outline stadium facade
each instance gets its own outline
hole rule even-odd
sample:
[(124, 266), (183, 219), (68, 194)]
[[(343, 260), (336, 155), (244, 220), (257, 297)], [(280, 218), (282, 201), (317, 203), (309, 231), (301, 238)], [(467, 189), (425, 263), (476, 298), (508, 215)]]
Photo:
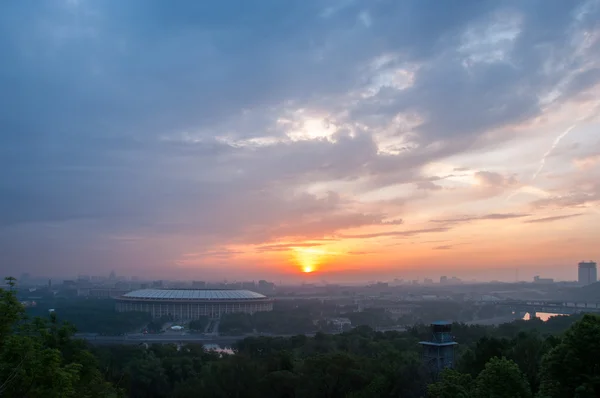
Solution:
[(223, 314), (236, 313), (246, 313), (250, 314), (263, 311), (271, 311), (273, 307), (273, 300), (261, 294), (247, 290), (222, 290), (200, 289), (143, 289), (126, 293), (116, 299), (116, 310), (120, 312), (134, 311), (149, 312), (154, 319), (163, 316), (172, 316), (174, 320), (191, 320), (206, 316), (213, 318), (220, 318)]

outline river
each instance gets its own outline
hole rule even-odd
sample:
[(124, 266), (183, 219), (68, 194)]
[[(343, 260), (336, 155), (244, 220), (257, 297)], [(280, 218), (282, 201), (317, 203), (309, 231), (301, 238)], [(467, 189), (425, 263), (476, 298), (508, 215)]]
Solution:
[[(536, 317), (541, 319), (542, 321), (546, 321), (550, 318), (556, 316), (561, 316), (562, 314), (551, 313), (537, 312), (536, 315)], [(531, 314), (527, 313), (523, 316), (522, 320), (528, 320), (530, 319), (530, 315)]]

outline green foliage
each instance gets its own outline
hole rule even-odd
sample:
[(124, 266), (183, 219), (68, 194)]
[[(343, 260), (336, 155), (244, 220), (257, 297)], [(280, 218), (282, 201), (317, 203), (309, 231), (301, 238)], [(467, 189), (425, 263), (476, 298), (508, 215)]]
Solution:
[(200, 318), (192, 321), (190, 321), (188, 326), (190, 330), (197, 332), (203, 332), (208, 324), (209, 320), (207, 316), (201, 316)]
[(75, 329), (69, 325), (58, 323), (54, 315), (47, 319), (37, 318), (30, 320), (25, 318), (23, 308), (17, 300), (13, 289), (15, 280), (8, 278), (9, 290), (0, 289), (0, 367), (0, 396), (9, 398), (14, 397), (40, 397), (57, 398), (80, 397), (86, 398), (115, 397), (120, 396), (119, 392), (102, 378), (95, 359), (80, 342), (71, 338)]
[(485, 366), (485, 367), (477, 377), (475, 383), (474, 398), (528, 398), (532, 396), (529, 384), (517, 364), (512, 361), (505, 358), (500, 358), (494, 357)]
[[(0, 397), (74, 397), (91, 398), (128, 396), (137, 398), (248, 397), (302, 398), (307, 397), (347, 397), (351, 398), (394, 397), (476, 398), (531, 397), (533, 391), (540, 397), (600, 397), (600, 371), (597, 359), (600, 355), (600, 317), (587, 315), (571, 326), (574, 317), (559, 317), (545, 323), (538, 321), (519, 321), (499, 327), (488, 327), (459, 324), (453, 325), (453, 332), (459, 344), (456, 370), (445, 370), (432, 385), (421, 363), (418, 341), (431, 337), (428, 325), (416, 325), (403, 332), (377, 332), (364, 325), (347, 332), (335, 335), (318, 332), (312, 338), (302, 334), (290, 337), (250, 337), (238, 342), (234, 348), (235, 355), (206, 352), (201, 345), (105, 346), (88, 347), (85, 342), (73, 338), (74, 326), (56, 321), (65, 314), (90, 319), (84, 312), (108, 317), (107, 301), (58, 303), (57, 312), (50, 317), (27, 319), (14, 293), (14, 279), (8, 289), (0, 290)], [(233, 334), (248, 333), (254, 330), (282, 333), (315, 330), (312, 319), (323, 319), (322, 307), (317, 301), (301, 308), (294, 301), (283, 304), (271, 313), (226, 315), (221, 320), (220, 331)], [(379, 324), (387, 322), (385, 311), (368, 310), (356, 316), (355, 321)], [(203, 330), (208, 320), (203, 318), (189, 324), (192, 329)], [(440, 306), (449, 311), (483, 310), (474, 306), (463, 310), (446, 303)], [(152, 321), (151, 326), (158, 331), (169, 317)], [(93, 321), (84, 321), (90, 327)]]
[(428, 386), (428, 396), (432, 398), (468, 398), (472, 397), (473, 383), (473, 379), (470, 374), (464, 374), (452, 369), (445, 369), (440, 375), (438, 381)]
[(143, 312), (116, 312), (114, 300), (106, 299), (59, 298), (50, 300), (40, 301), (36, 307), (27, 308), (27, 312), (29, 316), (39, 316), (44, 317), (48, 315), (48, 310), (52, 308), (60, 319), (74, 325), (79, 332), (83, 332), (96, 333), (108, 335), (116, 335), (130, 332), (137, 331), (151, 321), (150, 314)]
[(0, 289), (0, 350), (5, 342), (5, 340), (11, 333), (16, 323), (21, 320), (24, 314), (24, 309), (18, 300), (14, 292), (14, 288), (16, 284), (15, 278), (9, 277), (5, 279), (9, 287), (9, 290)]
[(261, 333), (288, 334), (309, 333), (314, 332), (316, 328), (312, 320), (316, 315), (312, 313), (310, 307), (296, 308), (291, 308), (279, 305), (271, 312), (258, 312), (251, 315), (240, 313), (226, 314), (221, 317), (219, 328), (219, 333), (227, 335), (242, 335), (256, 331)]
[(154, 333), (158, 333), (162, 331), (163, 330), (163, 326), (168, 322), (172, 321), (172, 317), (168, 315), (164, 315), (159, 318), (154, 319), (147, 324), (146, 328), (148, 332)]
[(315, 331), (315, 326), (312, 321), (312, 315), (304, 309), (291, 309), (287, 310), (277, 309), (271, 312), (258, 312), (253, 315), (253, 324), (255, 329), (260, 332), (283, 334), (309, 333)]
[(540, 388), (540, 397), (576, 397), (580, 398), (600, 396), (600, 316), (587, 314), (570, 328), (564, 335), (560, 343), (555, 346), (547, 353), (542, 362), (540, 374), (541, 383)]
[(396, 324), (384, 310), (380, 308), (370, 308), (360, 312), (353, 312), (342, 314), (343, 317), (347, 317), (351, 321), (353, 325), (366, 325), (371, 327), (386, 326), (391, 326)]
[(242, 335), (247, 333), (251, 333), (254, 329), (251, 315), (243, 313), (234, 313), (230, 314), (226, 314), (221, 317), (219, 327), (219, 333), (226, 335)]
[(505, 354), (508, 350), (511, 343), (508, 339), (491, 337), (482, 337), (476, 344), (472, 351), (461, 357), (458, 364), (458, 369), (468, 373), (475, 377), (483, 370), (491, 358), (505, 356)]

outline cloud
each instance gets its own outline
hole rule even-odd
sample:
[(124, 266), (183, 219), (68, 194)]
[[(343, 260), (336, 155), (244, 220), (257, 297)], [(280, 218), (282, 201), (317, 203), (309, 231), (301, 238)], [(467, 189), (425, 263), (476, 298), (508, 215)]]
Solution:
[(323, 243), (317, 242), (299, 242), (295, 243), (285, 243), (265, 245), (258, 246), (255, 250), (259, 252), (280, 251), (287, 251), (299, 247), (315, 247), (323, 245)]
[(479, 171), (474, 174), (475, 179), (482, 185), (487, 187), (491, 187), (495, 188), (499, 187), (503, 188), (513, 186), (519, 183), (515, 176), (505, 176), (501, 174), (495, 172), (483, 171)]
[(531, 204), (535, 208), (555, 208), (559, 209), (566, 208), (579, 208), (588, 206), (600, 201), (600, 192), (574, 192), (564, 195), (553, 196), (546, 198), (536, 200)]
[(576, 167), (582, 170), (588, 170), (600, 164), (600, 153), (596, 154), (593, 154), (587, 155), (574, 159), (573, 162), (574, 163)]
[(511, 213), (494, 213), (481, 216), (468, 216), (446, 219), (434, 219), (430, 222), (439, 223), (447, 223), (451, 224), (454, 223), (459, 223), (484, 220), (502, 220), (520, 218), (529, 216), (529, 214)]
[(362, 234), (345, 234), (339, 235), (340, 238), (351, 239), (368, 239), (381, 237), (402, 236), (412, 236), (431, 233), (436, 233), (445, 232), (450, 230), (450, 228), (444, 227), (439, 227), (437, 228), (429, 228), (413, 230), (397, 231), (390, 231), (374, 233)]
[[(49, 3), (33, 8), (22, 2), (0, 4), (0, 202), (0, 253), (17, 269), (37, 263), (41, 272), (50, 265), (68, 271), (107, 264), (153, 263), (157, 268), (184, 253), (221, 248), (231, 244), (266, 244), (287, 238), (311, 239), (344, 234), (345, 229), (379, 225), (400, 225), (407, 216), (390, 204), (414, 200), (395, 197), (376, 211), (358, 197), (402, 184), (422, 190), (441, 190), (433, 181), (422, 181), (425, 166), (520, 140), (512, 128), (544, 116), (547, 108), (580, 99), (598, 84), (598, 7), (587, 1), (508, 3), (472, 0), (449, 4), (430, 0), (337, 2), (316, 0), (281, 2), (270, 0), (251, 5), (230, 1), (182, 1), (168, 6), (159, 1), (108, 2)], [(517, 174), (480, 171), (475, 175), (487, 195), (517, 185)], [(127, 246), (106, 236), (140, 236)], [(314, 192), (316, 185), (334, 187), (325, 192)], [(60, 226), (52, 231), (44, 225)]]
[(421, 181), (416, 183), (417, 188), (423, 190), (429, 190), (434, 191), (443, 189), (442, 187), (430, 181)]
[(189, 253), (183, 254), (183, 257), (187, 259), (192, 259), (197, 258), (195, 259), (210, 258), (228, 258), (234, 256), (238, 254), (242, 254), (243, 252), (238, 250), (234, 250), (226, 248), (222, 248), (217, 250), (209, 250), (201, 252), (193, 253)]
[(432, 248), (432, 250), (449, 250), (453, 248), (453, 246), (451, 245), (444, 245), (440, 246), (437, 246)]
[(404, 224), (404, 220), (402, 219), (393, 219), (389, 220), (385, 220), (380, 223), (383, 225), (400, 225)]
[(558, 216), (554, 216), (541, 218), (523, 221), (526, 223), (543, 223), (556, 221), (580, 216), (584, 214), (582, 213), (578, 213), (576, 214), (564, 215)]

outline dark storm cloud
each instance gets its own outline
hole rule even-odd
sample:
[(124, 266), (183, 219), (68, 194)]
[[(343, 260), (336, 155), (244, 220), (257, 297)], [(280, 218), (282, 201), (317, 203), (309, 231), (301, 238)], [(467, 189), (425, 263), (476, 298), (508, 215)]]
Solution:
[[(216, 1), (81, 1), (39, 3), (3, 2), (0, 7), (0, 224), (3, 254), (21, 264), (35, 264), (35, 256), (22, 256), (25, 250), (47, 249), (47, 264), (81, 264), (86, 248), (102, 235), (119, 234), (180, 235), (200, 237), (200, 247), (231, 242), (260, 243), (284, 236), (321, 237), (345, 228), (387, 224), (386, 215), (363, 213), (333, 193), (325, 198), (294, 193), (294, 187), (311, 182), (366, 179), (364, 189), (420, 180), (419, 168), (429, 162), (481, 145), (483, 134), (495, 128), (518, 123), (541, 113), (538, 97), (552, 90), (562, 79), (571, 78), (558, 102), (578, 94), (600, 80), (595, 68), (586, 68), (572, 43), (578, 31), (598, 27), (598, 9), (580, 1), (409, 1)], [(505, 61), (474, 63), (466, 68), (460, 50), (465, 29), (497, 23), (498, 18), (519, 18), (519, 31)], [(317, 104), (338, 115), (336, 140), (289, 141), (275, 122), (283, 109), (297, 109)], [(411, 132), (420, 146), (399, 155), (382, 154), (372, 135), (373, 127), (388, 123), (398, 112), (416, 111), (424, 121)], [(417, 65), (413, 85), (403, 90), (385, 87), (371, 98), (355, 100), (349, 94), (373, 82), (373, 74), (407, 64)], [(241, 139), (274, 135), (278, 143), (257, 147), (240, 146), (215, 138), (216, 134)], [(124, 262), (124, 255), (111, 257), (112, 246), (101, 246), (93, 264)], [(390, 53), (396, 57), (373, 72), (370, 68), (376, 58)], [(36, 225), (70, 223), (58, 233), (43, 228), (32, 235)], [(66, 254), (74, 236), (79, 245), (73, 261)]]

